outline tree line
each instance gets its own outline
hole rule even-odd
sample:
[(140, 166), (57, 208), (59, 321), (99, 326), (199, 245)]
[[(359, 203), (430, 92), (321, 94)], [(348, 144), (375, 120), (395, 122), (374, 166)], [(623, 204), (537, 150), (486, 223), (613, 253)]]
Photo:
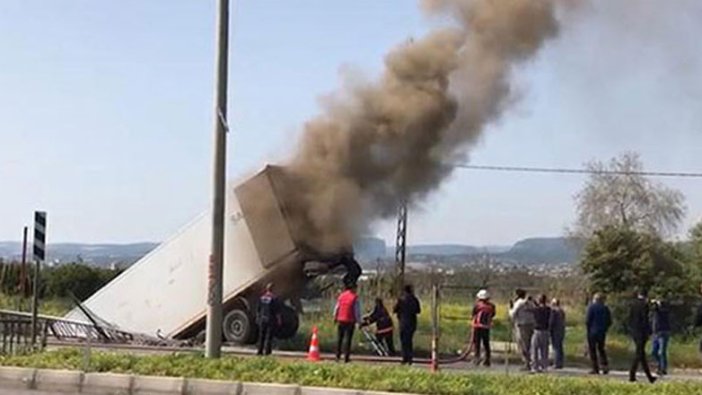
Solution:
[(702, 282), (702, 222), (693, 227), (683, 239), (677, 237), (686, 214), (685, 197), (681, 192), (652, 181), (641, 175), (644, 166), (636, 153), (628, 153), (613, 159), (608, 163), (592, 162), (587, 167), (593, 172), (583, 189), (575, 198), (578, 215), (574, 228), (570, 232), (572, 237), (585, 245), (579, 265), (587, 279), (589, 293), (600, 292), (607, 294), (615, 317), (623, 318), (627, 302), (637, 290), (647, 290), (654, 299), (665, 299), (672, 307), (674, 332), (685, 332), (691, 326), (695, 308), (700, 302), (700, 286)]
[[(65, 298), (74, 295), (80, 300), (84, 300), (121, 273), (122, 269), (114, 269), (102, 268), (79, 263), (72, 263), (51, 267), (45, 267), (41, 269), (39, 293), (40, 298)], [(10, 296), (20, 296), (23, 288), (27, 297), (31, 296), (34, 271), (33, 265), (27, 264), (24, 287), (22, 287), (21, 263), (13, 262), (0, 262), (0, 291), (4, 294)]]

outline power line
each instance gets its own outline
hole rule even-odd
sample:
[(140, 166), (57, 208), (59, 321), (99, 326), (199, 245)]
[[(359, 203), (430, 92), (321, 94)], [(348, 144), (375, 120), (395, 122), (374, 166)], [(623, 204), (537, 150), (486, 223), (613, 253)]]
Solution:
[(688, 172), (669, 172), (647, 171), (630, 171), (608, 170), (594, 170), (586, 169), (564, 168), (527, 167), (521, 166), (499, 166), (481, 165), (459, 164), (453, 164), (453, 168), (459, 168), (471, 170), (507, 172), (547, 173), (568, 174), (599, 174), (622, 175), (634, 175), (656, 177), (696, 178), (702, 178), (702, 173)]

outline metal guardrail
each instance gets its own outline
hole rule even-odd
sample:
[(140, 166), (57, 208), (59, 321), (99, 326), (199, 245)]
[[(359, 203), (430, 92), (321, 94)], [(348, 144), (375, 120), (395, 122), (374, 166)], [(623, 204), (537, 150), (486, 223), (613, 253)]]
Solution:
[[(147, 346), (183, 347), (189, 343), (177, 340), (163, 339), (157, 337), (125, 331), (112, 326), (89, 322), (84, 322), (46, 315), (38, 315), (38, 325), (42, 330), (42, 345), (45, 345), (48, 340), (53, 339), (63, 342), (71, 342), (82, 343), (86, 342), (110, 344), (127, 344)], [(28, 337), (31, 332), (31, 313), (6, 310), (0, 310), (0, 326), (2, 331), (3, 345), (3, 353), (5, 348), (31, 341)], [(5, 344), (6, 337), (10, 343)]]
[(0, 334), (1, 342), (0, 355), (10, 355), (25, 354), (44, 347), (46, 343), (46, 336), (45, 327), (40, 327), (43, 334), (38, 344), (32, 344), (32, 323), (31, 318), (23, 317), (16, 317), (4, 315), (0, 315)]

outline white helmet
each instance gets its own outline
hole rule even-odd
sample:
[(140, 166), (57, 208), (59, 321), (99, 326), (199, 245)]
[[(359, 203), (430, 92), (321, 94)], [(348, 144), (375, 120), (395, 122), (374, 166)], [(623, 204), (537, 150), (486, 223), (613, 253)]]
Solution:
[(481, 289), (477, 294), (477, 299), (482, 300), (486, 300), (490, 298), (489, 292), (487, 290), (483, 289)]

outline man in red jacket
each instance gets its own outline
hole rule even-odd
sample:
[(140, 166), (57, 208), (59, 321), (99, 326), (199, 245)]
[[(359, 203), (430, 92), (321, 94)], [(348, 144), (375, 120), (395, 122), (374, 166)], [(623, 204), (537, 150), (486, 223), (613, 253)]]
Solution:
[(344, 291), (339, 295), (334, 311), (334, 319), (338, 327), (338, 338), (336, 360), (340, 361), (343, 345), (343, 351), (345, 355), (345, 362), (349, 363), (353, 335), (356, 324), (361, 323), (361, 311), (359, 299), (356, 293), (356, 284), (347, 284)]
[(475, 351), (475, 366), (479, 365), (481, 361), (481, 342), (485, 349), (485, 355), (484, 366), (489, 367), (491, 364), (490, 330), (492, 326), (492, 322), (495, 315), (496, 309), (494, 304), (490, 302), (490, 296), (487, 290), (482, 289), (477, 293), (477, 301), (473, 309), (472, 316), (473, 344)]

